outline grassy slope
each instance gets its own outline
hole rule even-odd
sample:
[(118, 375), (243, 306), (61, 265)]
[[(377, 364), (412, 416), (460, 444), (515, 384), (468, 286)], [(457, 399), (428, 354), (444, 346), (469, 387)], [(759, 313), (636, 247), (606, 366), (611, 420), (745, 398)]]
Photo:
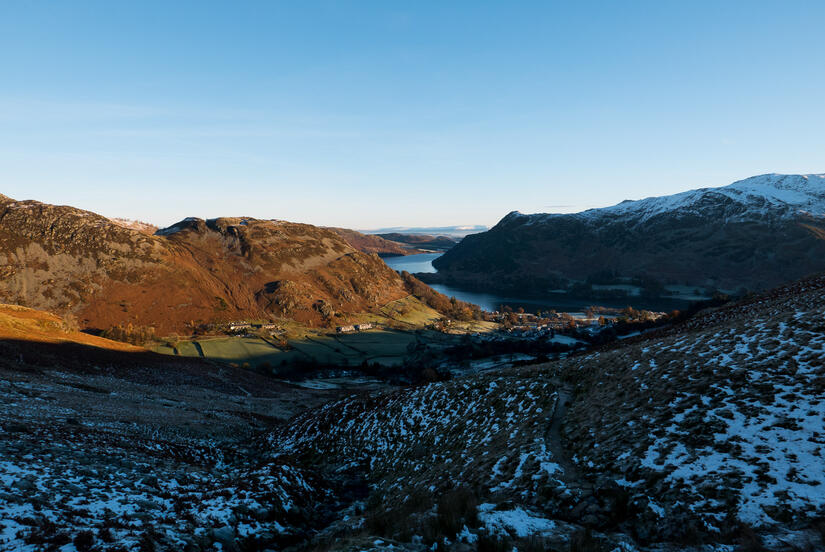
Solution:
[(13, 305), (0, 304), (0, 340), (11, 340), (34, 341), (44, 343), (72, 343), (116, 351), (133, 352), (141, 352), (145, 349), (127, 344), (94, 336), (74, 330), (67, 329), (62, 318), (50, 313)]
[[(253, 372), (202, 361), (123, 351), (81, 345), (53, 327), (60, 319), (28, 309), (2, 307), (0, 335), (14, 339), (0, 343), (0, 550), (92, 550), (118, 552), (125, 550), (215, 550), (230, 540), (244, 543), (245, 549), (283, 549), (324, 520), (325, 511), (337, 500), (325, 482), (286, 459), (261, 462), (250, 450), (250, 440), (303, 410), (339, 397), (335, 392), (287, 387)], [(18, 341), (21, 331), (38, 341)]]

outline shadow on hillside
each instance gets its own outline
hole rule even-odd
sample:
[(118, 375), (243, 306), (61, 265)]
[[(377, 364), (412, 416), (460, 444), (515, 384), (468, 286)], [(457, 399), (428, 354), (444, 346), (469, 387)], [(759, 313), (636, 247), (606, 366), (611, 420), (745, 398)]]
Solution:
[(255, 390), (253, 394), (265, 394), (277, 385), (270, 379), (254, 371), (197, 358), (167, 356), (149, 351), (131, 352), (110, 350), (76, 343), (53, 343), (8, 339), (0, 339), (0, 370), (15, 372), (33, 372), (57, 371), (83, 375), (112, 377), (136, 383), (151, 385), (186, 385), (238, 393), (238, 383), (246, 389)]

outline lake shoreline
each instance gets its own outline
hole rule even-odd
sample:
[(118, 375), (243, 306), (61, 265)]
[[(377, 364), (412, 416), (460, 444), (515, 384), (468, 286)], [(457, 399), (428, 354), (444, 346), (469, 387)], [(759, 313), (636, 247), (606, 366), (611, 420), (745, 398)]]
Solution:
[(431, 263), (442, 253), (429, 253), (384, 259), (385, 263), (396, 271), (408, 271), (440, 293), (467, 302), (475, 304), (487, 311), (497, 311), (502, 304), (514, 309), (523, 308), (529, 312), (555, 310), (561, 312), (581, 312), (592, 306), (620, 309), (630, 306), (634, 308), (662, 312), (685, 309), (698, 300), (706, 299), (706, 297), (694, 297), (690, 298), (674, 296), (648, 297), (637, 295), (629, 295), (624, 297), (574, 296), (566, 292), (552, 293), (509, 292), (505, 290), (491, 289), (481, 285), (474, 286), (456, 285), (438, 272)]

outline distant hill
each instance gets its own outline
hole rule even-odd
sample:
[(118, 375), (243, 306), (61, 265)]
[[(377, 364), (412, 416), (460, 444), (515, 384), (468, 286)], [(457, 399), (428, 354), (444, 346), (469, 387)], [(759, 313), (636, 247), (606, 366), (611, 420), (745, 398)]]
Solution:
[(377, 235), (389, 241), (402, 243), (422, 249), (444, 251), (453, 247), (459, 240), (446, 236), (436, 236), (421, 234), (386, 233)]
[(196, 323), (286, 317), (308, 325), (333, 325), (337, 319), (356, 313), (370, 312), (408, 294), (400, 277), (377, 257), (358, 251), (332, 231), (305, 224), (248, 218), (186, 219), (151, 236), (85, 210), (30, 201), (18, 201), (0, 195), (0, 301), (61, 313), (74, 313), (81, 328), (105, 329), (117, 324), (155, 327), (158, 333), (184, 331)]
[(404, 244), (389, 240), (377, 235), (365, 234), (354, 230), (342, 228), (330, 227), (328, 229), (336, 233), (354, 248), (365, 253), (374, 253), (380, 256), (401, 256), (422, 252), (406, 246)]
[(436, 236), (420, 234), (389, 233), (383, 234), (367, 234), (350, 229), (330, 227), (329, 229), (338, 234), (353, 247), (365, 253), (375, 253), (382, 257), (418, 254), (433, 251), (444, 251), (454, 246), (458, 240), (447, 236)]
[(650, 198), (572, 214), (523, 214), (513, 211), (487, 232), (469, 236), (434, 262), (440, 276), (455, 284), (476, 285), (489, 289), (546, 291), (570, 286), (572, 281), (602, 284), (636, 276), (664, 283), (732, 289), (744, 287), (754, 290), (763, 289), (825, 269), (825, 175), (787, 175), (769, 174), (746, 179), (726, 187), (699, 189), (670, 196)]
[(365, 230), (360, 230), (364, 233), (369, 234), (414, 234), (434, 236), (447, 236), (459, 240), (468, 235), (483, 232), (490, 228), (482, 225), (467, 225), (465, 226), (420, 227), (393, 227)]

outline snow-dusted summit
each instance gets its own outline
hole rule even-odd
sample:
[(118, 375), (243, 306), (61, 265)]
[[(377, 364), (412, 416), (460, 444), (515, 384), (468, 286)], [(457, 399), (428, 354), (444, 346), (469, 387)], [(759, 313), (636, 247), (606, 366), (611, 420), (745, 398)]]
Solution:
[(666, 196), (649, 197), (641, 200), (627, 200), (613, 206), (592, 209), (570, 215), (546, 214), (525, 215), (516, 211), (507, 216), (513, 219), (527, 216), (531, 223), (541, 222), (551, 217), (564, 216), (575, 216), (589, 221), (598, 222), (605, 218), (628, 217), (638, 223), (643, 223), (656, 216), (666, 214), (680, 217), (707, 214), (710, 209), (732, 220), (753, 220), (768, 217), (792, 217), (799, 214), (807, 214), (815, 216), (825, 216), (825, 174), (787, 175), (771, 173), (748, 178), (723, 187), (702, 188)]
[[(819, 216), (825, 215), (825, 174), (807, 175), (794, 175), (766, 174), (745, 179), (724, 187), (697, 189), (669, 196), (653, 197), (635, 201), (627, 201), (601, 210), (606, 213), (617, 214), (639, 214), (643, 220), (663, 213), (686, 212), (696, 212), (714, 205), (727, 205), (733, 209), (741, 219), (763, 217), (767, 215), (786, 216), (801, 212)], [(598, 208), (584, 212), (588, 214), (594, 214)]]
[(697, 189), (668, 196), (652, 197), (572, 214), (532, 214), (510, 213), (488, 232), (470, 236), (433, 263), (445, 281), (511, 293), (528, 290), (538, 292), (578, 285), (576, 293), (586, 293), (583, 282), (600, 285), (629, 278), (653, 279), (665, 284), (762, 289), (825, 270), (825, 174), (794, 175), (766, 174), (745, 179), (723, 187)]

